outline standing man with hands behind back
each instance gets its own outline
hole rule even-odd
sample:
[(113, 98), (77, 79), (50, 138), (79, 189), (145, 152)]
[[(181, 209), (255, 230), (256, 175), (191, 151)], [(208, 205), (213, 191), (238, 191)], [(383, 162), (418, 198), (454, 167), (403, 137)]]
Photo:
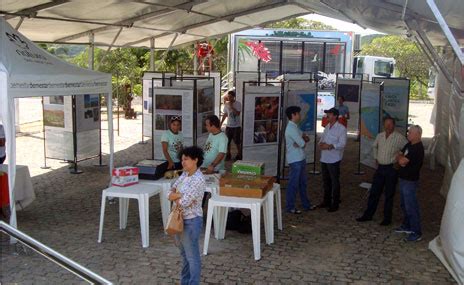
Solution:
[(289, 120), (285, 131), (286, 151), (287, 162), (288, 162), (290, 168), (289, 175), (289, 181), (287, 186), (286, 205), (286, 212), (294, 214), (299, 214), (302, 212), (295, 207), (296, 192), (299, 192), (302, 205), (305, 211), (313, 210), (317, 207), (311, 205), (310, 201), (307, 195), (307, 184), (306, 161), (306, 156), (304, 150), (307, 142), (309, 142), (309, 136), (302, 134), (302, 133), (297, 124), (301, 119), (301, 108), (297, 106), (290, 106), (285, 110), (288, 120)]
[(399, 185), (401, 197), (401, 206), (403, 213), (403, 222), (401, 226), (395, 230), (399, 233), (407, 233), (408, 235), (405, 239), (405, 241), (412, 242), (420, 241), (422, 238), (420, 215), (420, 207), (417, 198), (417, 191), (419, 184), (420, 170), (423, 164), (424, 156), (424, 148), (421, 141), (422, 129), (419, 125), (410, 126), (407, 136), (409, 142), (404, 147), (397, 157), (400, 166), (399, 171)]

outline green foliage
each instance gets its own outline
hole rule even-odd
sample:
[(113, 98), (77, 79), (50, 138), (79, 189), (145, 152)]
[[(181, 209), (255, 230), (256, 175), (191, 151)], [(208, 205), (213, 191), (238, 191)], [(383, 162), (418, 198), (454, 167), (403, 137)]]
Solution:
[(283, 20), (285, 21), (280, 21), (266, 25), (265, 28), (272, 28), (293, 29), (300, 29), (321, 30), (336, 30), (334, 27), (330, 26), (318, 21), (307, 20), (303, 18), (291, 18), (293, 19)]
[[(402, 77), (407, 77), (411, 79), (411, 97), (415, 99), (424, 99), (428, 96), (426, 95), (428, 76), (430, 64), (425, 54), (417, 47), (413, 41), (399, 36), (391, 35), (375, 38), (374, 38), (370, 44), (363, 46), (361, 54), (366, 55), (389, 57), (393, 57), (396, 62), (396, 66), (397, 76)], [(422, 84), (422, 94), (418, 93), (420, 88), (418, 84)]]

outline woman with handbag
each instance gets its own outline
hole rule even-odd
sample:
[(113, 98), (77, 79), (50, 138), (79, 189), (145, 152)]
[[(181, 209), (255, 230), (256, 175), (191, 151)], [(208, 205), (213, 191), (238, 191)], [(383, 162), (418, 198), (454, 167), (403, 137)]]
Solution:
[(174, 184), (169, 194), (168, 199), (174, 202), (176, 207), (180, 208), (182, 212), (183, 222), (183, 230), (175, 236), (176, 240), (179, 245), (181, 255), (183, 259), (183, 266), (181, 274), (181, 284), (199, 284), (201, 273), (201, 261), (199, 245), (199, 237), (202, 230), (203, 223), (202, 200), (206, 185), (204, 177), (200, 170), (203, 160), (203, 151), (199, 148), (195, 146), (183, 148), (180, 154), (184, 172)]

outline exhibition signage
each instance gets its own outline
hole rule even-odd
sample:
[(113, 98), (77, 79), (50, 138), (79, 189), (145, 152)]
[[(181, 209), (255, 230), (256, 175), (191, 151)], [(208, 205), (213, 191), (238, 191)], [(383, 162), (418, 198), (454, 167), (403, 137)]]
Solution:
[[(343, 96), (345, 100), (344, 104), (348, 107), (350, 115), (350, 119), (348, 121), (348, 126), (347, 131), (358, 131), (359, 115), (359, 104), (361, 88), (362, 83), (360, 79), (355, 79), (337, 78), (336, 91), (337, 101), (339, 96)], [(338, 102), (336, 102), (337, 107), (338, 106)]]
[(409, 95), (410, 82), (409, 79), (401, 78), (384, 78), (374, 77), (372, 81), (377, 83), (384, 82), (383, 87), (384, 88), (382, 100), (382, 104), (381, 117), (393, 117), (396, 121), (396, 130), (402, 134), (406, 135), (407, 130), (408, 126), (408, 117)]
[(245, 81), (244, 92), (244, 101), (242, 105), (243, 111), (243, 126), (242, 130), (243, 134), (243, 160), (258, 161), (265, 163), (265, 174), (274, 176), (277, 175), (278, 154), (279, 136), (279, 128), (281, 104), (281, 86), (247, 86)]
[(360, 162), (365, 165), (376, 169), (376, 164), (373, 155), (372, 147), (377, 135), (381, 130), (381, 123), (380, 108), (381, 104), (380, 95), (380, 84), (376, 83), (363, 83), (363, 86), (361, 95), (360, 124)]

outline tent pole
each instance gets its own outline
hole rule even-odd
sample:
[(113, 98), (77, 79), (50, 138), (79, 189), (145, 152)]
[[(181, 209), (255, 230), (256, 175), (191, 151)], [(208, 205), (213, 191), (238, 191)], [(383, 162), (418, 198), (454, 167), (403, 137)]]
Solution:
[[(42, 119), (43, 141), (43, 148), (44, 162), (43, 166), (39, 167), (42, 169), (47, 169), (51, 168), (46, 164), (46, 142), (45, 125), (43, 120)], [(41, 101), (42, 105), (42, 114), (44, 114), (44, 98), (43, 96)]]
[(88, 65), (88, 69), (93, 70), (94, 70), (94, 35), (91, 31), (91, 33), (89, 33), (89, 54), (88, 61), (89, 59)]
[[(102, 163), (102, 125), (101, 127), (102, 121), (102, 106), (101, 95), (103, 94), (98, 94), (99, 98), (99, 115), (100, 113), (99, 120), (100, 121), (99, 128), (99, 164), (95, 164), (94, 166), (100, 166), (98, 167), (106, 166), (106, 165)], [(109, 122), (109, 111), (107, 108), (107, 119)], [(112, 106), (111, 107), (112, 109)]]
[(118, 131), (118, 136), (120, 136), (120, 106), (119, 89), (119, 73), (117, 73), (116, 91), (117, 93), (117, 122), (118, 128), (117, 133)]
[(76, 108), (76, 96), (72, 94), (72, 121), (73, 149), (73, 157), (74, 155), (73, 161), (73, 165), (71, 168), (70, 173), (73, 174), (80, 174), (84, 172), (80, 170), (79, 170), (77, 166), (77, 135)]
[(111, 185), (111, 178), (112, 172), (114, 165), (114, 138), (113, 123), (112, 102), (112, 90), (113, 89), (109, 88), (107, 103), (108, 129), (108, 136), (110, 148), (109, 169), (110, 178), (109, 185)]
[(150, 40), (150, 71), (155, 71), (155, 38), (152, 37)]

